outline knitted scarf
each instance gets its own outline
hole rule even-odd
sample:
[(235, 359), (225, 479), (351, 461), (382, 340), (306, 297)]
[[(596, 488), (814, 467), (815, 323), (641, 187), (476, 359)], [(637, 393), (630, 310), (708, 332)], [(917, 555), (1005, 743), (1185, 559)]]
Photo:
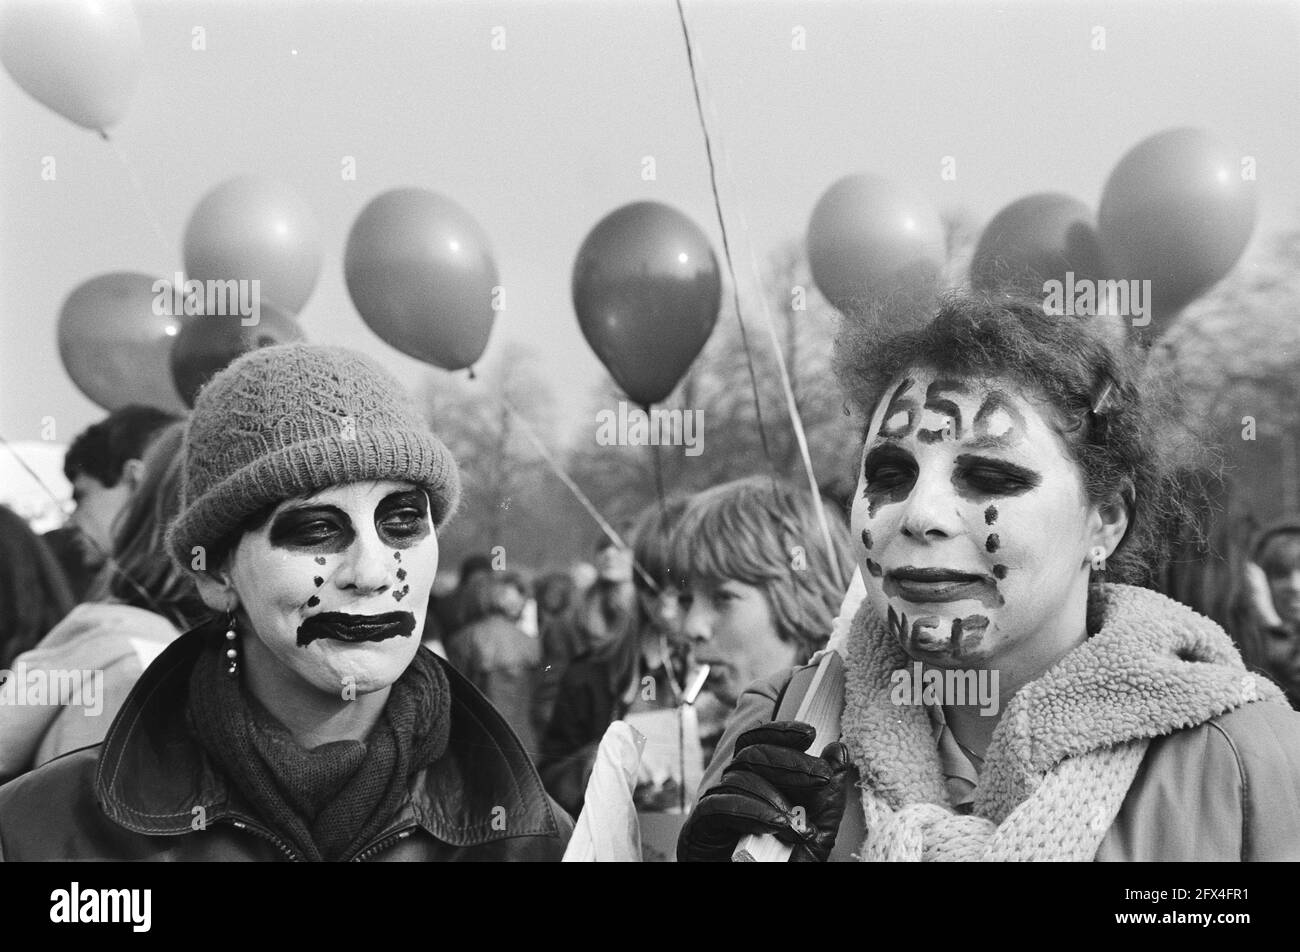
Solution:
[(1247, 672), (1227, 634), (1212, 621), (1155, 592), (1124, 585), (1095, 585), (1089, 600), (1089, 638), (1007, 702), (989, 747), (971, 815), (958, 815), (947, 805), (944, 782), (930, 722), (924, 707), (891, 704), (891, 673), (912, 663), (870, 605), (864, 603), (856, 614), (845, 648), (846, 673), (842, 736), (860, 770), (867, 838), (858, 856), (864, 860), (1092, 860), (1113, 822), (1152, 739), (1200, 723), (1255, 700), (1285, 703), (1275, 684)]
[(434, 658), (421, 651), (393, 685), (383, 714), (365, 741), (337, 741), (307, 751), (236, 679), (225, 674), (224, 644), (216, 644), (203, 651), (191, 674), (188, 713), (190, 731), (223, 775), (244, 795), (271, 829), (310, 861), (334, 861), (351, 857), (384, 830), (404, 803), (411, 777), (443, 755), (447, 747), (450, 727), (450, 689), (446, 675)]

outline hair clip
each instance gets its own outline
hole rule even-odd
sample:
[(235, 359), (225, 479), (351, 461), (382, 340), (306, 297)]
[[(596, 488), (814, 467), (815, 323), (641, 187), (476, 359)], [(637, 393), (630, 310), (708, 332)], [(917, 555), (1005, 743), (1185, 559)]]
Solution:
[(1105, 409), (1113, 388), (1113, 383), (1108, 380), (1097, 395), (1092, 404), (1091, 411), (1094, 416), (1103, 416)]

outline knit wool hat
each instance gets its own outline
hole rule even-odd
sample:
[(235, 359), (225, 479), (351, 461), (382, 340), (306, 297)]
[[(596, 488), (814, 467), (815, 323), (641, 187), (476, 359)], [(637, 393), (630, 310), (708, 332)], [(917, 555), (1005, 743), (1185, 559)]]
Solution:
[(369, 480), (406, 481), (424, 488), (429, 494), (435, 526), (442, 527), (453, 512), (459, 499), (459, 476), (454, 458), (422, 419), (406, 391), (388, 372), (358, 353), (338, 347), (293, 343), (261, 348), (241, 356), (212, 378), (198, 394), (185, 438), (181, 511), (167, 533), (167, 550), (180, 566), (189, 569), (195, 545), (211, 549), (232, 541), (246, 521), (265, 507), (341, 484)]

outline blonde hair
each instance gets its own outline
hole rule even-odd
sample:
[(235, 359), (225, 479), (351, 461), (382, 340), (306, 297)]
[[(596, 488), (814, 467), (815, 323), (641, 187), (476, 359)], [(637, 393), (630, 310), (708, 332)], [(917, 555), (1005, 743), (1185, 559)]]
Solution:
[(685, 573), (687, 582), (735, 580), (764, 589), (779, 637), (798, 646), (797, 664), (803, 662), (827, 642), (854, 563), (850, 538), (843, 514), (823, 502), (837, 563), (833, 565), (824, 544), (817, 513), (806, 491), (767, 477), (752, 477), (713, 487), (692, 497), (672, 537), (672, 563)]

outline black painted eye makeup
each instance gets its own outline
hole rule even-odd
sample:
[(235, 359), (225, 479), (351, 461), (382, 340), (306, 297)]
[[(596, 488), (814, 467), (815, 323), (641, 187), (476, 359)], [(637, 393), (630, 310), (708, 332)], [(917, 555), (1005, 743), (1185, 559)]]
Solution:
[(427, 496), (422, 490), (415, 489), (391, 494), (381, 501), (376, 510), (375, 520), (378, 532), (387, 543), (400, 547), (408, 547), (427, 537), (431, 531)]
[(864, 460), (863, 474), (864, 478), (864, 497), (868, 502), (868, 518), (874, 518), (880, 506), (904, 501), (915, 483), (918, 472), (918, 465), (911, 453), (891, 441), (879, 444), (871, 449)]
[(957, 457), (954, 479), (976, 493), (983, 495), (1015, 496), (1027, 492), (1041, 484), (1043, 478), (1039, 473), (1006, 460), (990, 457), (963, 454)]
[(894, 489), (911, 483), (915, 480), (918, 469), (916, 461), (912, 454), (891, 443), (878, 445), (868, 452), (864, 460), (863, 473), (869, 491)]
[(269, 530), (270, 545), (281, 548), (304, 549), (318, 549), (324, 551), (340, 551), (347, 548), (356, 536), (350, 520), (341, 510), (332, 506), (304, 506), (286, 509), (274, 517)]

